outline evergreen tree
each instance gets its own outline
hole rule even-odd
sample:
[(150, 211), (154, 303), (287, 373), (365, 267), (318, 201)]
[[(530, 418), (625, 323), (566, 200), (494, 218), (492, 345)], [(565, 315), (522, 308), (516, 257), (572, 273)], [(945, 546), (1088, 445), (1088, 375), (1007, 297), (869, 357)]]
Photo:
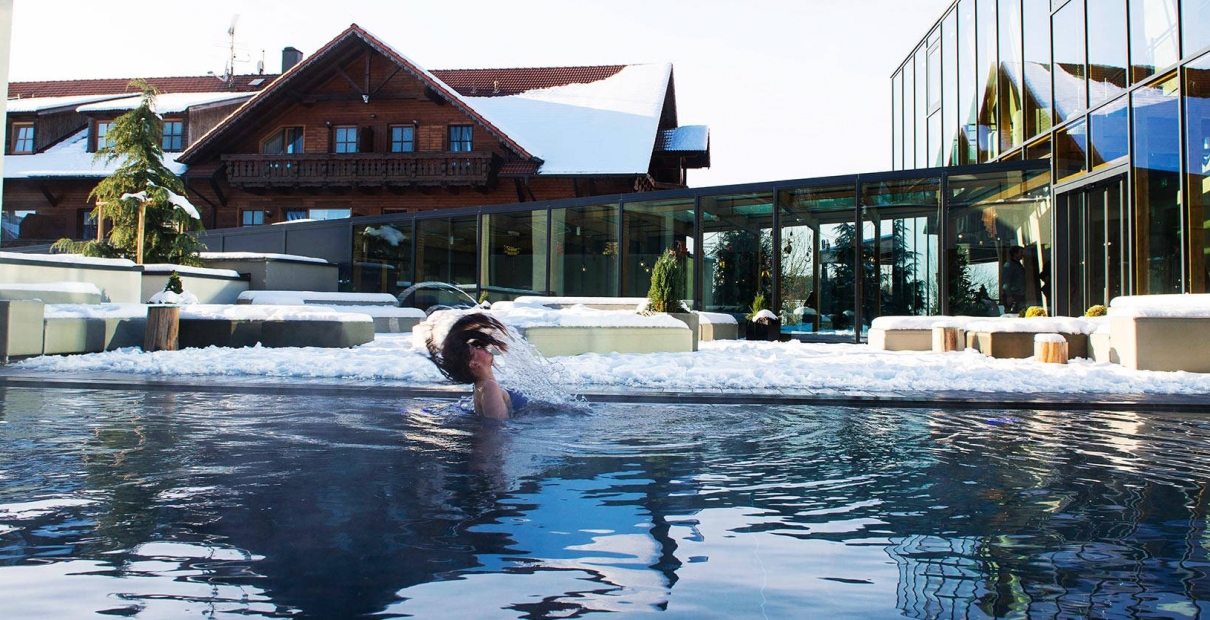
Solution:
[(189, 231), (203, 231), (198, 211), (185, 197), (184, 183), (162, 162), (162, 120), (154, 110), (154, 100), (159, 91), (142, 80), (133, 80), (130, 85), (142, 91), (142, 100), (137, 108), (115, 119), (107, 132), (105, 144), (99, 145), (95, 158), (110, 163), (120, 159), (120, 167), (95, 187), (88, 197), (96, 202), (93, 214), (100, 227), (107, 217), (112, 223), (105, 239), (79, 242), (64, 238), (53, 244), (56, 250), (82, 253), (87, 256), (128, 258), (140, 262), (140, 219), (142, 223), (141, 262), (199, 265), (198, 251), (204, 247)]

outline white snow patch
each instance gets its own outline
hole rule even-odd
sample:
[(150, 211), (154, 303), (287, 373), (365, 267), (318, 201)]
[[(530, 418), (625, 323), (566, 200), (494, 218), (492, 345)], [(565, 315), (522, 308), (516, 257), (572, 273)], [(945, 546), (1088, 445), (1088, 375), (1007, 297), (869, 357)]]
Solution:
[(88, 265), (118, 267), (136, 267), (136, 262), (126, 259), (93, 258), (78, 254), (37, 254), (6, 252), (0, 252), (0, 259), (20, 261), (39, 262), (73, 263), (83, 265)]
[(167, 275), (174, 271), (181, 275), (195, 275), (212, 276), (230, 278), (240, 278), (239, 273), (233, 270), (198, 267), (180, 265), (159, 263), (160, 264), (143, 264), (144, 273), (151, 274), (160, 274)]
[[(83, 129), (72, 136), (40, 153), (8, 156), (4, 158), (4, 179), (17, 179), (51, 177), (70, 177), (101, 178), (110, 176), (123, 162), (120, 156), (107, 163), (105, 158), (95, 159), (95, 153), (86, 152), (88, 129)], [(186, 166), (177, 162), (174, 154), (164, 154), (163, 164), (176, 175), (185, 173)]]
[(1210, 294), (1162, 294), (1160, 295), (1132, 296), (1119, 297), (1112, 300), (1108, 312), (1109, 316), (1132, 317), (1210, 318)]
[(319, 258), (297, 255), (274, 253), (236, 252), (200, 252), (199, 257), (204, 260), (213, 260), (217, 261), (228, 260), (288, 260), (300, 262), (309, 262), (323, 264), (330, 264), (327, 260)]

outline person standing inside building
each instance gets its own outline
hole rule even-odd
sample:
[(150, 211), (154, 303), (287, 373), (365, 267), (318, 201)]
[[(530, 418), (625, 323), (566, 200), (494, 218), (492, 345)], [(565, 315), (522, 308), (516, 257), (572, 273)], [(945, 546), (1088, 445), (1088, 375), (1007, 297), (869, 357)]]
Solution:
[(1023, 262), (1023, 249), (1019, 246), (1012, 246), (1008, 252), (1008, 256), (1001, 268), (1001, 303), (1004, 307), (1006, 313), (1019, 313), (1025, 306), (1025, 294), (1026, 274)]

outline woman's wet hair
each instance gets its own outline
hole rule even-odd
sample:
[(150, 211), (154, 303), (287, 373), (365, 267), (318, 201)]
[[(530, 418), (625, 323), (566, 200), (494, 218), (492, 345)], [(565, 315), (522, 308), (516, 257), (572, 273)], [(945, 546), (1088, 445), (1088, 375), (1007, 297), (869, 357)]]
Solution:
[(475, 379), (469, 368), (472, 346), (493, 347), (502, 352), (507, 351), (507, 345), (502, 338), (507, 332), (507, 328), (495, 318), (483, 313), (476, 312), (461, 316), (450, 328), (445, 338), (439, 345), (430, 339), (427, 343), (430, 357), (444, 376), (457, 383), (474, 383)]

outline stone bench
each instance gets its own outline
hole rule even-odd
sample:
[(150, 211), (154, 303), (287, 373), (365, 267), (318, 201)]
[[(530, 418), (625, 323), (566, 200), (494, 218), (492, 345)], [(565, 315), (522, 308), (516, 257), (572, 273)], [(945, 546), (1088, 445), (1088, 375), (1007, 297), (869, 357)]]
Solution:
[(739, 338), (739, 321), (732, 315), (723, 313), (703, 312), (695, 312), (699, 320), (699, 337), (701, 341), (726, 340), (735, 340)]
[(237, 305), (301, 305), (328, 308), (342, 312), (349, 312), (365, 314), (371, 317), (374, 323), (376, 333), (410, 333), (413, 328), (427, 317), (425, 312), (417, 308), (398, 307), (398, 301), (393, 295), (382, 293), (329, 293), (309, 291), (247, 291), (239, 295)]
[(966, 324), (967, 336), (967, 347), (991, 357), (1006, 359), (1026, 359), (1034, 356), (1034, 336), (1040, 333), (1059, 334), (1067, 340), (1069, 357), (1080, 357), (1085, 358), (1089, 356), (1089, 334), (1093, 333), (1099, 325), (1097, 321), (1085, 318), (1057, 317), (1035, 317), (1031, 318), (1000, 318), (971, 321)]
[(1111, 301), (1109, 310), (1110, 356), (1124, 367), (1137, 370), (1210, 372), (1210, 356), (1205, 349), (1205, 343), (1210, 342), (1210, 294), (1192, 294), (1188, 295), (1158, 295), (1118, 297)]
[(44, 303), (39, 300), (0, 300), (0, 362), (6, 363), (12, 359), (41, 355), (43, 350), (43, 323)]
[(887, 316), (874, 318), (867, 333), (867, 345), (874, 349), (892, 351), (933, 351), (933, 327), (942, 324), (955, 327), (963, 327), (972, 317), (939, 316)]
[(691, 352), (693, 348), (692, 332), (685, 324), (676, 326), (644, 327), (602, 326), (536, 326), (517, 329), (522, 336), (546, 357), (592, 353), (606, 354), (617, 353)]
[(233, 347), (254, 346), (257, 342), (266, 347), (302, 347), (347, 348), (374, 341), (375, 327), (373, 319), (365, 314), (340, 311), (325, 307), (301, 306), (251, 306), (245, 305), (225, 306), (187, 305), (181, 307), (179, 335), (181, 348), (200, 348), (208, 346)]

